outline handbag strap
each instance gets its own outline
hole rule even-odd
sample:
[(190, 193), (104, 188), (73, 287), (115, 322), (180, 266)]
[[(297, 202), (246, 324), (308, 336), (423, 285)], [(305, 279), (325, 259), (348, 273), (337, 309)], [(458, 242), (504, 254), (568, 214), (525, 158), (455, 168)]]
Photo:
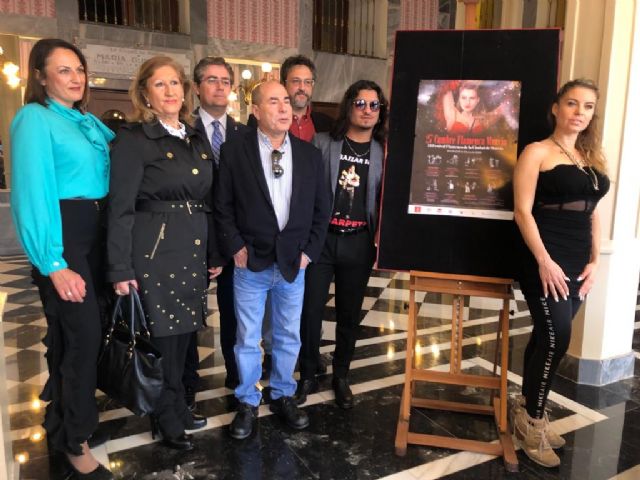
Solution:
[(149, 332), (145, 318), (145, 314), (138, 294), (135, 288), (130, 288), (130, 299), (131, 309), (132, 327), (132, 331), (135, 332), (135, 323), (136, 313), (139, 320), (140, 328), (140, 333), (144, 335), (148, 338), (150, 337), (150, 332)]

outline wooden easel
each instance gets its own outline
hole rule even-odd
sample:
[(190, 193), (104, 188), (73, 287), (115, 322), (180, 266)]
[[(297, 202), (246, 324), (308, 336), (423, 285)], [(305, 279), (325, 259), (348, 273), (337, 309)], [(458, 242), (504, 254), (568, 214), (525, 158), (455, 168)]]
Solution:
[[(513, 297), (510, 279), (410, 271), (410, 293), (407, 335), (407, 349), (404, 387), (402, 396), (395, 443), (396, 455), (405, 456), (408, 443), (476, 452), (503, 457), (507, 471), (518, 472), (518, 461), (508, 427), (507, 414), (507, 388), (509, 329), (509, 300)], [(449, 372), (438, 372), (416, 368), (415, 351), (417, 332), (415, 291), (425, 291), (433, 293), (444, 293), (453, 295), (452, 308), (450, 367)], [(464, 299), (471, 296), (503, 299), (503, 305), (499, 318), (493, 376), (461, 373)], [(489, 442), (409, 432), (410, 409), (417, 407), (494, 416), (500, 442)], [(458, 402), (421, 398), (414, 395), (414, 386), (417, 381), (477, 387), (493, 390), (491, 405), (480, 405)], [(500, 352), (500, 374), (496, 376), (498, 361)]]

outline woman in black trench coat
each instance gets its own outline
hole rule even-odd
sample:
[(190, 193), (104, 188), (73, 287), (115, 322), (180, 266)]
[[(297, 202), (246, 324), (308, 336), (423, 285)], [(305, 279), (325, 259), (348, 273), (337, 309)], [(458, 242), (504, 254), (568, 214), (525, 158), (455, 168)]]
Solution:
[(184, 400), (182, 377), (190, 334), (202, 327), (206, 316), (207, 267), (212, 278), (220, 273), (222, 261), (217, 254), (211, 216), (211, 192), (214, 168), (207, 141), (186, 123), (191, 110), (190, 85), (181, 66), (169, 57), (152, 57), (142, 64), (130, 89), (130, 96), (134, 106), (133, 123), (123, 126), (118, 133), (111, 154), (112, 162), (108, 217), (108, 280), (113, 282), (116, 295), (128, 294), (130, 285), (137, 289), (142, 300), (153, 343), (162, 352), (164, 369), (164, 390), (152, 418), (152, 435), (161, 434), (165, 446), (187, 451), (193, 448), (192, 438), (184, 430), (201, 428), (206, 425), (206, 419), (190, 412)]

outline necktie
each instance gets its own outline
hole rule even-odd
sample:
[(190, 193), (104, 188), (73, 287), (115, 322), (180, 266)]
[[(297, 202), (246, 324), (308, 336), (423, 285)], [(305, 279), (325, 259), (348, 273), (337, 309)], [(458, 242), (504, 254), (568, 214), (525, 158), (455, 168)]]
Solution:
[(223, 139), (222, 134), (220, 128), (220, 123), (217, 119), (212, 122), (213, 126), (213, 131), (211, 139), (211, 143), (212, 149), (216, 163), (217, 164), (219, 163), (220, 153), (220, 149), (222, 142), (223, 144)]

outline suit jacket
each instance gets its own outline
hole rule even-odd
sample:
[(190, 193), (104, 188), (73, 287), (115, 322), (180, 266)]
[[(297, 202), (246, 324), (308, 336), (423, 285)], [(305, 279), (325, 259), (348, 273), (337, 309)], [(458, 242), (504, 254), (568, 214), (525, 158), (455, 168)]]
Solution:
[[(245, 125), (236, 121), (228, 114), (225, 129), (225, 141), (231, 140), (241, 135), (249, 128)], [(206, 138), (210, 146), (211, 139), (208, 136), (204, 125), (201, 118), (198, 114), (199, 108), (194, 112), (197, 117), (194, 126), (199, 133)]]
[(323, 181), (324, 175), (323, 164), (320, 152), (310, 144), (289, 135), (292, 153), (292, 192), (288, 222), (284, 229), (280, 232), (260, 159), (257, 133), (256, 129), (249, 129), (243, 135), (222, 144), (218, 179), (215, 191), (215, 213), (221, 247), (226, 254), (231, 256), (246, 246), (248, 253), (248, 268), (253, 271), (262, 271), (276, 262), (285, 280), (292, 282), (298, 274), (300, 257), (303, 252), (314, 262), (319, 258), (324, 243), (330, 215), (329, 192)]
[[(378, 222), (382, 175), (384, 154), (382, 146), (377, 141), (372, 139), (371, 143), (368, 175), (367, 180), (366, 205), (367, 219), (368, 226), (372, 236), (376, 233)], [(339, 173), (340, 157), (343, 145), (343, 140), (336, 141), (331, 138), (328, 133), (319, 133), (314, 138), (312, 143), (321, 150), (323, 159), (326, 188), (330, 188), (332, 193), (332, 211), (335, 198), (335, 192)]]
[[(311, 119), (313, 123), (316, 134), (323, 132), (329, 132), (333, 126), (334, 120), (330, 116), (322, 112), (318, 112), (311, 110)], [(251, 113), (247, 120), (247, 126), (253, 128), (257, 128), (257, 121), (254, 115)]]
[[(238, 137), (244, 132), (248, 130), (248, 127), (241, 123), (237, 122), (228, 114), (225, 129), (225, 141), (228, 141)], [(208, 136), (205, 127), (199, 114), (199, 108), (194, 111), (196, 118), (194, 125), (194, 128), (205, 141), (207, 152), (213, 160), (215, 158), (211, 146), (211, 140)], [(210, 255), (217, 253), (218, 245), (215, 236), (215, 231), (213, 221), (209, 233), (209, 239), (210, 239), (208, 247), (210, 251)], [(215, 186), (217, 174), (219, 167), (219, 161), (212, 163), (215, 165), (214, 174), (214, 186)], [(224, 262), (225, 266), (229, 262), (229, 258), (225, 257)]]

